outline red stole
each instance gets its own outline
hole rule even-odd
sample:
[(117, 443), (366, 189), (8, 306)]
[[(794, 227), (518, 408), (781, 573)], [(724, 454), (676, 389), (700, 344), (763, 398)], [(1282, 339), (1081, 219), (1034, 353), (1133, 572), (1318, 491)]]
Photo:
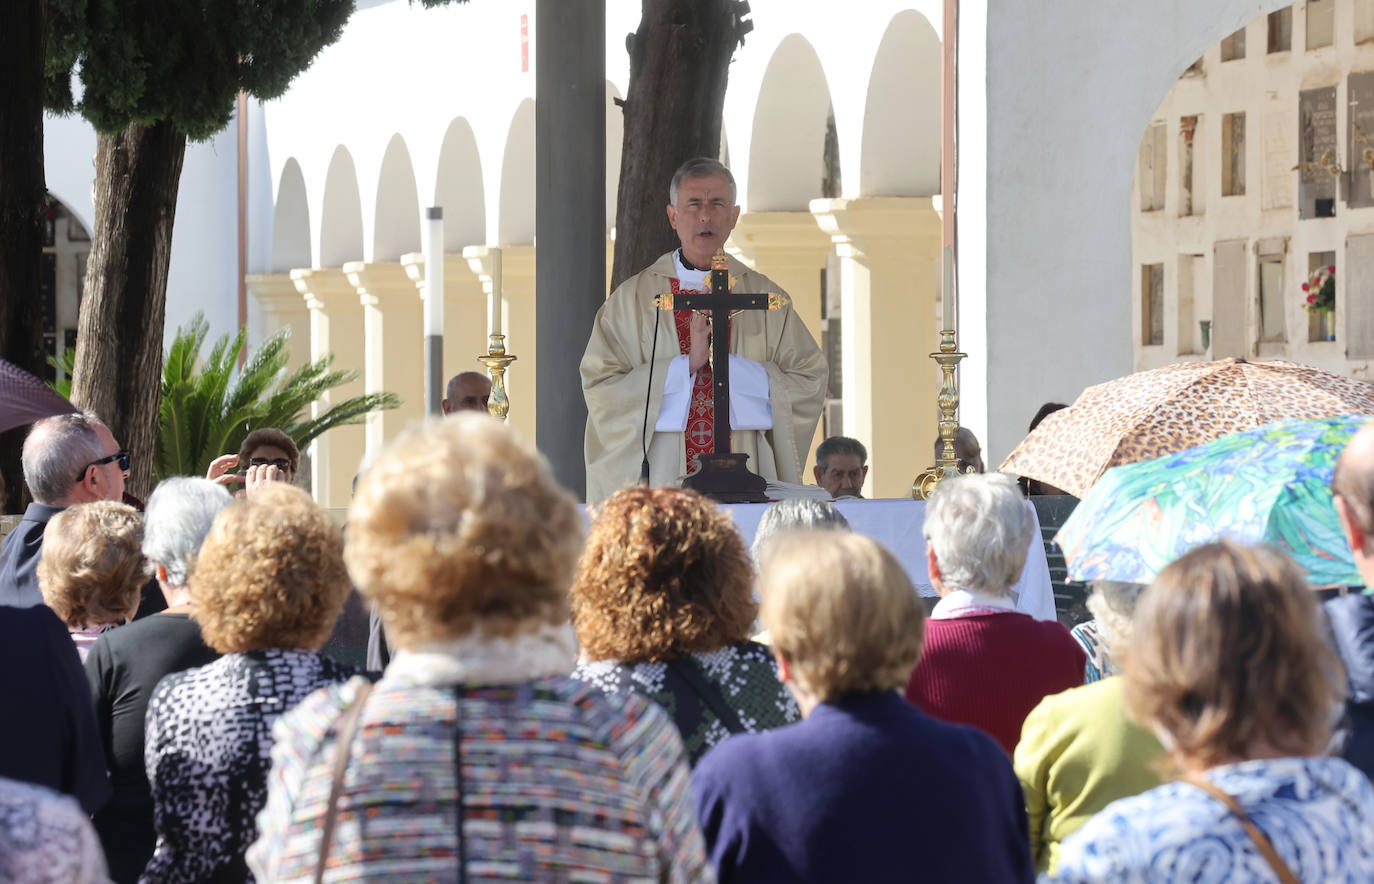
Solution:
[[(709, 361), (696, 373), (684, 436), (687, 470), (689, 475), (695, 473), (699, 467), (697, 455), (713, 452), (714, 400), (712, 367)], [(690, 355), (690, 328), (691, 310), (674, 310), (674, 317), (681, 355)], [(695, 290), (680, 290), (678, 279), (670, 279), (672, 294), (690, 293)], [(724, 450), (729, 451), (728, 439)]]

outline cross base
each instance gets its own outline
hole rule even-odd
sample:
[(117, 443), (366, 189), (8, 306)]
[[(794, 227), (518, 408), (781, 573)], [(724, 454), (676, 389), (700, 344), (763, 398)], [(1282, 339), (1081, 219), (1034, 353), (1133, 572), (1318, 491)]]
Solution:
[(704, 453), (698, 455), (699, 468), (697, 472), (685, 478), (682, 485), (720, 503), (767, 503), (765, 480), (748, 469), (746, 465), (749, 455), (741, 453)]

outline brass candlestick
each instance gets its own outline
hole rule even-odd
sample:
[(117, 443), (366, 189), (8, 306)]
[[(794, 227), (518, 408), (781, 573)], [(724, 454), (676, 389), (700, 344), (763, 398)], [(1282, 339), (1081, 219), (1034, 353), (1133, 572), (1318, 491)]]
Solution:
[(956, 332), (950, 328), (940, 332), (939, 352), (929, 354), (939, 365), (943, 374), (941, 388), (937, 399), (941, 414), (939, 427), (942, 444), (936, 465), (920, 473), (913, 482), (912, 498), (928, 500), (940, 482), (947, 478), (956, 477), (960, 474), (954, 444), (959, 428), (956, 415), (959, 401), (959, 394), (956, 379), (956, 366), (967, 354), (956, 351)]
[(505, 386), (504, 377), (506, 370), (510, 363), (516, 360), (516, 356), (506, 354), (505, 343), (505, 335), (492, 333), (489, 337), (489, 352), (475, 358), (486, 366), (492, 383), (488, 406), (488, 410), (491, 415), (503, 421), (508, 417), (510, 405)]

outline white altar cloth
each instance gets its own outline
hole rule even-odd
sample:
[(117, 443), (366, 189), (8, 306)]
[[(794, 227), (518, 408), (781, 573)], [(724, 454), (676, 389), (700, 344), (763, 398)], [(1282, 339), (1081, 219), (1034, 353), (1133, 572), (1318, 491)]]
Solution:
[[(879, 541), (894, 554), (921, 595), (929, 598), (936, 595), (928, 574), (925, 543), (922, 531), (925, 501), (898, 498), (873, 500), (855, 499), (836, 501), (835, 505), (844, 515), (854, 531)], [(1012, 589), (1017, 596), (1017, 609), (1042, 620), (1057, 620), (1053, 592), (1038, 518), (1032, 505), (1027, 501), (1036, 526), (1022, 575)], [(726, 504), (722, 507), (731, 515), (748, 544), (752, 544), (759, 520), (769, 504)]]

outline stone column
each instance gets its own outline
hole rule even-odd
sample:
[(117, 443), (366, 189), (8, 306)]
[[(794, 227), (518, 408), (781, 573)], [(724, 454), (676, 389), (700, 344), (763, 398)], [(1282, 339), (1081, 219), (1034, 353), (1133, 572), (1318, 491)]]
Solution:
[[(477, 355), (487, 351), (487, 307), (485, 294), (480, 281), (472, 273), (467, 260), (459, 253), (445, 253), (445, 288), (443, 366), (445, 386), (454, 375), (469, 370), (485, 373), (485, 369), (476, 359)], [(417, 296), (423, 304), (425, 256), (422, 251), (401, 256), (401, 263), (416, 289)]]
[(288, 366), (292, 371), (310, 360), (310, 313), (289, 273), (249, 274), (245, 279), (248, 290), (257, 300), (262, 308), (266, 321), (265, 334), (270, 335), (283, 328), (289, 327), (291, 332), (287, 342)]
[[(341, 269), (296, 269), (290, 274), (310, 313), (310, 359), (315, 360), (333, 354), (333, 369), (357, 371), (356, 379), (323, 394), (312, 407), (312, 414), (318, 415), (332, 404), (364, 393), (363, 379), (365, 343), (363, 310), (356, 290)], [(351, 497), (351, 486), (365, 451), (365, 432), (361, 424), (331, 428), (316, 438), (310, 447), (312, 489), (318, 503), (328, 508), (347, 507)]]
[[(506, 371), (505, 380), (510, 403), (509, 424), (530, 439), (536, 440), (538, 406), (543, 402), (537, 391), (538, 339), (537, 330), (535, 247), (526, 245), (502, 247), (503, 309), (503, 328), (507, 352), (519, 358)], [(461, 252), (472, 274), (480, 282), (484, 298), (492, 290), (493, 250), (485, 246), (469, 246)], [(578, 359), (585, 346), (585, 335), (573, 334), (578, 338)], [(579, 423), (576, 433), (580, 452), (583, 425)], [(486, 351), (485, 331), (479, 353)], [(570, 337), (565, 328), (559, 338)], [(577, 395), (581, 401), (580, 380)], [(483, 317), (487, 316), (484, 300)], [(539, 449), (547, 453), (541, 444)]]
[(405, 269), (399, 262), (372, 263), (351, 262), (343, 265), (343, 271), (356, 290), (363, 311), (364, 333), (364, 388), (367, 393), (390, 392), (398, 395), (402, 401), (397, 409), (368, 413), (365, 425), (366, 454), (373, 456), (408, 423), (425, 416), (424, 386), (422, 301)]
[[(822, 289), (821, 274), (831, 247), (830, 235), (822, 231), (815, 216), (808, 212), (775, 211), (742, 213), (726, 248), (749, 265), (778, 283), (789, 294), (796, 315), (803, 320), (817, 344), (821, 344)], [(807, 459), (802, 473), (808, 483), (812, 480), (815, 448), (820, 441), (823, 430), (818, 422), (817, 435), (805, 446)]]
[(809, 205), (821, 228), (829, 234), (839, 259), (842, 300), (842, 369), (844, 377), (844, 434), (865, 443), (870, 453), (869, 495), (875, 497), (908, 497), (915, 474), (932, 464), (938, 419), (936, 399), (939, 375), (936, 364), (927, 355), (937, 348), (936, 319), (938, 292), (935, 268), (940, 246), (940, 219), (929, 198), (814, 199)]
[(579, 366), (596, 311), (605, 299), (604, 255), (605, 217), (605, 0), (536, 0), (536, 205), (536, 240), (544, 252), (538, 285), (541, 357), (536, 390), (541, 416), (537, 446), (550, 461), (555, 477), (580, 499), (585, 499), (584, 427), (588, 415), (580, 381)]

